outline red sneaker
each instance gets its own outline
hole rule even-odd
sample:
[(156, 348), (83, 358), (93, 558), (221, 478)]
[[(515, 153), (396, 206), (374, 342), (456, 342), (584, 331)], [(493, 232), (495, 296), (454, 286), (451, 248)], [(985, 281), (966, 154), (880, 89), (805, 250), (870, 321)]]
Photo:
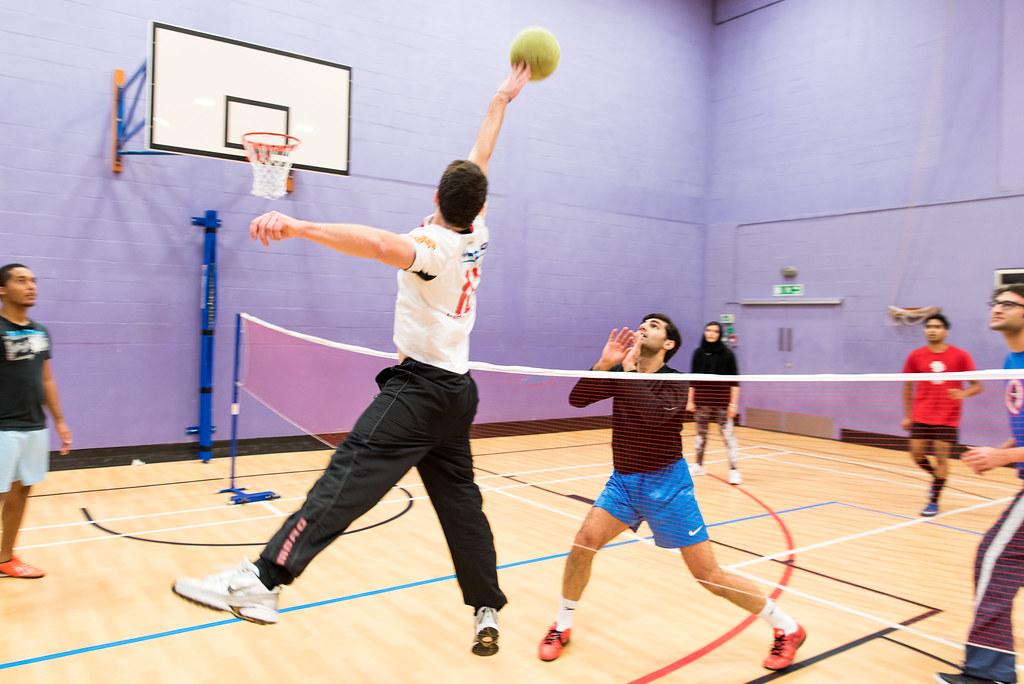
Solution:
[(782, 629), (774, 629), (774, 643), (770, 653), (763, 663), (764, 667), (771, 670), (780, 670), (789, 666), (794, 659), (796, 651), (804, 642), (806, 638), (806, 631), (799, 625), (796, 631), (788, 635), (784, 634)]
[(45, 572), (23, 561), (16, 557), (12, 557), (12, 559), (4, 563), (0, 563), (0, 576), (31, 579), (32, 578), (40, 578), (44, 576)]
[(556, 630), (557, 623), (554, 623), (549, 629), (546, 635), (539, 646), (538, 652), (539, 658), (543, 661), (552, 661), (556, 659), (560, 656), (564, 646), (569, 643), (571, 635), (571, 628), (561, 631)]

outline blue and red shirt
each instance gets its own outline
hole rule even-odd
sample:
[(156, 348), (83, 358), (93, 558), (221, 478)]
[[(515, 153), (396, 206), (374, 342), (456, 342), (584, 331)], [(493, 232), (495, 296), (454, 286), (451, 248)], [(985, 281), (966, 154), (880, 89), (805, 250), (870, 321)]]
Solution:
[[(1013, 379), (1006, 382), (1005, 391), (1005, 404), (1009, 414), (1011, 431), (1017, 447), (1024, 446), (1024, 384), (1021, 379)], [(1024, 369), (1024, 352), (1009, 352), (1003, 365), (1005, 369)], [(1017, 462), (1016, 466), (1018, 473), (1018, 477), (1024, 479), (1024, 462)]]

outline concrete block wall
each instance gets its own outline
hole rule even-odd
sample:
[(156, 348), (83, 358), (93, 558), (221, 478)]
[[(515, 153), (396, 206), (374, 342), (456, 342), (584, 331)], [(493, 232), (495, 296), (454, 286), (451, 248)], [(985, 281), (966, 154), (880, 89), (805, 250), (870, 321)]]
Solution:
[[(202, 233), (189, 219), (215, 209), (224, 224), (218, 234), (219, 286), (214, 402), (217, 439), (227, 438), (234, 316), (240, 310), (303, 332), (380, 349), (390, 349), (395, 276), (391, 269), (295, 241), (264, 248), (248, 240), (250, 218), (272, 208), (311, 219), (365, 223), (396, 231), (407, 231), (431, 211), (433, 191), (445, 164), (468, 153), (491, 94), (507, 72), (507, 46), (521, 27), (543, 24), (560, 38), (563, 56), (559, 71), (547, 81), (531, 84), (510, 109), (491, 167), (489, 221), (492, 231), (472, 357), (482, 361), (567, 368), (589, 367), (612, 327), (637, 324), (640, 315), (656, 309), (674, 313), (688, 325), (703, 296), (697, 264), (703, 237), (711, 6), (703, 0), (651, 0), (641, 9), (625, 0), (544, 2), (534, 0), (334, 2), (311, 0), (288, 4), (265, 0), (177, 5), (151, 0), (100, 2), (45, 1), (0, 9), (0, 80), (7, 103), (0, 113), (0, 262), (26, 262), (40, 278), (40, 297), (32, 315), (50, 326), (55, 338), (54, 368), (78, 449), (187, 442), (184, 429), (197, 423)], [(112, 71), (133, 72), (145, 58), (150, 19), (350, 65), (353, 71), (350, 177), (298, 173), (295, 193), (274, 203), (250, 196), (251, 173), (245, 164), (178, 156), (128, 156), (119, 176), (109, 170)], [(243, 438), (293, 434), (295, 428), (255, 405), (242, 419)]]

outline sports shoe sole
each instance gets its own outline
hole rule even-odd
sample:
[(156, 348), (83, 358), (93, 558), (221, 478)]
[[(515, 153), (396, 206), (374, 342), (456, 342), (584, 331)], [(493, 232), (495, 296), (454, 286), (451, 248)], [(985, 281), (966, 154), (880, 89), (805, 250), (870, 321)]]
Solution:
[(241, 619), (260, 625), (274, 624), (279, 620), (276, 611), (260, 607), (233, 607), (223, 602), (212, 601), (188, 595), (179, 591), (177, 585), (173, 584), (172, 589), (174, 594), (194, 605), (215, 611), (228, 612)]
[(496, 654), (499, 649), (499, 634), (498, 630), (492, 627), (485, 627), (477, 633), (475, 641), (472, 648), (472, 652), (476, 655), (481, 656), (490, 656)]

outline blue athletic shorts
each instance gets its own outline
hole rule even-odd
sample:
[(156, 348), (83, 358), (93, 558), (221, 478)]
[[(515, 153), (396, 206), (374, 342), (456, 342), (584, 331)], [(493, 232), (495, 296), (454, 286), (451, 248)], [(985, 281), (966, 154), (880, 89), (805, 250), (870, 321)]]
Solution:
[(695, 497), (693, 482), (685, 459), (681, 459), (675, 463), (653, 472), (624, 474), (615, 470), (594, 505), (603, 509), (628, 526), (635, 532), (641, 522), (646, 521), (652, 530), (656, 545), (665, 548), (680, 548), (708, 540), (709, 536)]
[(44, 481), (49, 465), (49, 431), (45, 429), (30, 431), (0, 431), (0, 493), (9, 491), (13, 482), (19, 481), (27, 487)]

